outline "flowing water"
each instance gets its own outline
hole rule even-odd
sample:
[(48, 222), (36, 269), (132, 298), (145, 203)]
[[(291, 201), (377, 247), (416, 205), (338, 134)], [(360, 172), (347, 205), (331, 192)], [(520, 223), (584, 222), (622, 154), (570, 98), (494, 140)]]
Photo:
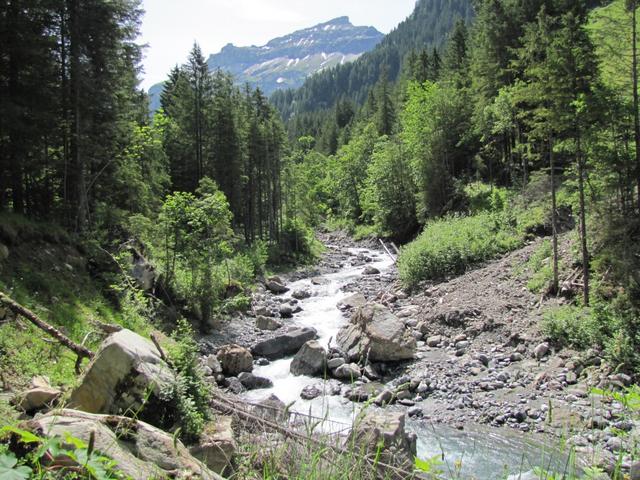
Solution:
[[(408, 420), (408, 429), (416, 433), (418, 437), (418, 457), (425, 459), (439, 456), (443, 461), (441, 468), (447, 477), (489, 480), (504, 478), (526, 480), (532, 477), (531, 470), (533, 466), (545, 466), (554, 456), (539, 443), (532, 441), (530, 436), (492, 429), (481, 429), (460, 431), (444, 426), (416, 420)], [(326, 420), (319, 427), (332, 432), (344, 431), (351, 426), (362, 405), (350, 401), (340, 396), (323, 395), (313, 400), (301, 400), (300, 394), (304, 387), (311, 385), (323, 386), (328, 392), (330, 384), (318, 378), (291, 375), (289, 370), (292, 358), (287, 358), (254, 368), (253, 374), (271, 379), (273, 383), (273, 388), (250, 391), (244, 396), (249, 402), (257, 402), (274, 394), (286, 404), (291, 406), (289, 410)], [(296, 315), (294, 320), (297, 325), (315, 328), (318, 332), (318, 341), (325, 347), (335, 340), (338, 330), (348, 322), (335, 305), (353, 292), (345, 291), (344, 287), (361, 278), (365, 266), (346, 266), (337, 272), (324, 275), (322, 285), (314, 285), (309, 278), (288, 285), (290, 292), (302, 289), (312, 292), (312, 298), (300, 301), (303, 311)], [(349, 249), (355, 255), (362, 253), (374, 258), (370, 265), (384, 272), (392, 268), (393, 263), (390, 258), (382, 253), (361, 249)]]

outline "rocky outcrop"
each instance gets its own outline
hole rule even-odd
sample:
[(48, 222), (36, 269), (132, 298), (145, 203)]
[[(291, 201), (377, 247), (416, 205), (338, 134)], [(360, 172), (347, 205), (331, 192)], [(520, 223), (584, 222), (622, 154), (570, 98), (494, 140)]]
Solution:
[(270, 360), (279, 359), (297, 353), (300, 348), (308, 341), (312, 340), (317, 336), (317, 331), (312, 328), (301, 328), (287, 332), (270, 339), (258, 343), (251, 349), (254, 355), (264, 357)]
[(28, 423), (28, 429), (42, 435), (64, 437), (68, 434), (87, 443), (92, 432), (94, 432), (94, 449), (116, 461), (116, 469), (134, 480), (147, 480), (151, 478), (174, 478), (179, 471), (179, 478), (201, 478), (207, 480), (223, 480), (219, 476), (191, 455), (185, 446), (173, 436), (143, 422), (124, 417), (100, 415), (66, 409), (56, 411), (36, 418)]
[(228, 376), (236, 376), (243, 372), (251, 372), (253, 369), (253, 357), (250, 351), (245, 348), (238, 345), (226, 345), (219, 349), (216, 355), (221, 365), (223, 373)]
[(312, 376), (324, 373), (327, 360), (327, 355), (325, 350), (316, 340), (311, 340), (303, 345), (294, 358), (290, 367), (291, 374), (298, 376), (303, 375)]
[(224, 474), (237, 450), (237, 445), (234, 436), (232, 425), (233, 418), (229, 416), (216, 416), (215, 421), (207, 424), (204, 429), (197, 445), (190, 448), (190, 453), (196, 458), (201, 461), (212, 471), (220, 474)]
[(345, 352), (352, 361), (368, 356), (369, 360), (376, 362), (400, 361), (413, 359), (416, 349), (416, 339), (406, 327), (403, 321), (399, 319), (387, 308), (378, 304), (370, 304), (358, 309), (352, 317), (350, 325), (340, 330), (336, 338), (339, 348)]
[(137, 411), (147, 402), (161, 401), (162, 390), (170, 388), (174, 380), (174, 375), (168, 365), (162, 359), (156, 347), (149, 341), (134, 332), (125, 329), (112, 335), (105, 340), (87, 370), (79, 386), (73, 391), (68, 404), (71, 408), (91, 413), (120, 414), (130, 409)]
[(374, 455), (381, 463), (402, 469), (404, 472), (380, 467), (381, 473), (385, 478), (402, 479), (407, 478), (407, 474), (412, 473), (416, 454), (416, 435), (405, 431), (405, 414), (398, 412), (391, 413), (367, 410), (361, 418), (356, 421), (350, 441), (358, 448), (362, 450), (362, 455)]

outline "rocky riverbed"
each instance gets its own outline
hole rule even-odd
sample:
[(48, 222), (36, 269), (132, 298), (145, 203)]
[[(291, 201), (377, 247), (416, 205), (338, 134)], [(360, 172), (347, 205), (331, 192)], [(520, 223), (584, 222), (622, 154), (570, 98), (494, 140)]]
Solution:
[[(318, 265), (278, 278), (271, 278), (254, 294), (252, 313), (228, 320), (217, 333), (201, 340), (211, 378), (238, 395), (249, 389), (273, 387), (273, 381), (250, 372), (269, 371), (267, 365), (296, 354), (298, 374), (317, 375), (319, 381), (310, 383), (294, 394), (308, 400), (324, 395), (339, 397), (341, 402), (372, 402), (381, 407), (405, 411), (418, 431), (437, 423), (465, 432), (485, 428), (518, 432), (552, 446), (564, 441), (576, 449), (579, 458), (612, 471), (618, 462), (624, 471), (632, 472), (632, 459), (624, 454), (639, 444), (640, 425), (626, 417), (622, 404), (590, 393), (592, 387), (619, 389), (631, 383), (631, 378), (613, 372), (597, 351), (580, 352), (557, 350), (545, 340), (539, 329), (543, 309), (563, 300), (545, 300), (528, 292), (521, 267), (538, 246), (537, 242), (492, 263), (445, 282), (424, 286), (416, 293), (401, 290), (395, 267), (377, 269), (373, 264), (384, 260), (385, 254), (353, 250), (376, 245), (356, 244), (345, 235), (335, 234), (321, 237), (328, 249)], [(353, 266), (363, 267), (362, 273), (341, 287), (352, 294), (335, 305), (349, 327), (338, 334), (326, 352), (321, 344), (309, 346), (323, 325), (301, 326), (298, 321), (312, 292), (306, 289), (288, 291), (292, 282), (311, 278), (311, 285), (321, 285), (332, 274)], [(214, 356), (220, 347), (234, 343), (245, 365), (238, 366)], [(320, 380), (324, 373), (335, 379), (327, 382)]]

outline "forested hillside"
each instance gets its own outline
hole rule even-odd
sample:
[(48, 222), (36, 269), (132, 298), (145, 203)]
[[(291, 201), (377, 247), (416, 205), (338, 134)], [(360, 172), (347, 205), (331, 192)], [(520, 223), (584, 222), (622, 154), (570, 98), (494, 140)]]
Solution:
[(367, 98), (369, 91), (384, 71), (392, 82), (400, 76), (402, 64), (410, 53), (426, 51), (431, 55), (433, 48), (440, 49), (458, 17), (468, 22), (474, 15), (470, 0), (420, 0), (416, 5), (414, 12), (382, 41), (376, 48), (352, 64), (342, 65), (313, 76), (307, 80), (301, 89), (278, 92), (271, 99), (286, 120), (293, 119), (294, 125), (291, 130), (299, 134), (314, 119), (309, 119), (303, 114), (332, 108), (338, 100), (347, 100), (357, 105), (362, 105)]

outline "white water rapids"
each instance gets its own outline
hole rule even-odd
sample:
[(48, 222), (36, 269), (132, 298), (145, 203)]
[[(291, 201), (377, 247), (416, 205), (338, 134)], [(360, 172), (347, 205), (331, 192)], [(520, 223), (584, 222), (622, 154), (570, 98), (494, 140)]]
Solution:
[[(549, 458), (555, 457), (555, 452), (545, 451), (544, 447), (521, 434), (487, 428), (461, 432), (449, 427), (418, 420), (408, 420), (408, 428), (418, 434), (418, 457), (427, 459), (441, 454), (445, 463), (440, 467), (448, 478), (467, 478), (479, 480), (493, 480), (497, 478), (507, 478), (517, 480), (536, 478), (531, 471), (534, 465), (548, 466)], [(273, 381), (273, 388), (249, 391), (244, 396), (249, 402), (258, 402), (274, 394), (294, 411), (299, 413), (327, 419), (320, 428), (332, 431), (343, 430), (351, 425), (363, 404), (354, 403), (341, 396), (323, 395), (311, 401), (301, 399), (300, 394), (304, 387), (311, 385), (329, 385), (321, 379), (304, 376), (295, 376), (290, 373), (292, 357), (272, 362), (265, 366), (255, 366), (253, 373), (258, 376), (267, 377)], [(327, 348), (330, 340), (334, 343), (338, 330), (349, 322), (338, 309), (337, 303), (352, 293), (342, 289), (347, 285), (361, 278), (365, 266), (347, 266), (337, 272), (323, 275), (323, 285), (314, 285), (309, 278), (289, 284), (290, 292), (298, 290), (309, 290), (313, 296), (299, 302), (303, 309), (292, 321), (299, 326), (316, 328), (318, 334), (318, 341)], [(374, 258), (369, 264), (384, 273), (393, 267), (393, 262), (386, 254), (362, 249), (349, 249), (355, 255), (362, 253)]]

